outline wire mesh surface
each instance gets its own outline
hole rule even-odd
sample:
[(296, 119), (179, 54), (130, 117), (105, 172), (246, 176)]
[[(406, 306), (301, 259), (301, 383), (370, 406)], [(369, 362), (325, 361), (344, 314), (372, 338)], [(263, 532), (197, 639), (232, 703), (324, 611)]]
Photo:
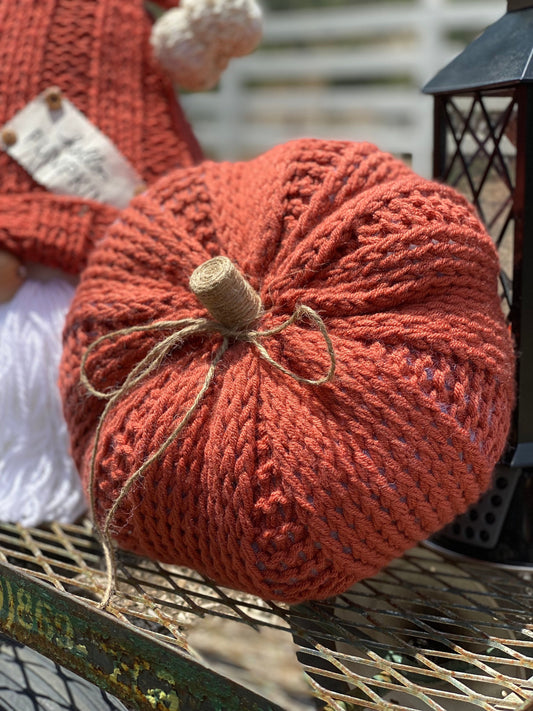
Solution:
[[(156, 653), (161, 646), (161, 666), (167, 662), (172, 650), (205, 664), (190, 641), (198, 624), (215, 617), (226, 621), (225, 635), (235, 640), (245, 628), (260, 640), (268, 629), (296, 639), (298, 654), (314, 695), (325, 707), (339, 711), (350, 709), (432, 709), (439, 711), (526, 709), (533, 695), (533, 587), (529, 573), (492, 567), (482, 563), (447, 559), (435, 550), (420, 545), (389, 565), (387, 569), (335, 599), (291, 607), (268, 602), (217, 586), (188, 569), (164, 565), (127, 554), (119, 554), (119, 592), (108, 611), (119, 622), (147, 634)], [(46, 528), (30, 529), (4, 524), (0, 525), (0, 562), (23, 570), (74, 600), (82, 599), (94, 609), (105, 584), (101, 554), (87, 521), (79, 525), (52, 525)], [(280, 708), (302, 708), (288, 698)], [(270, 669), (263, 668), (259, 671), (268, 685)], [(230, 642), (227, 663), (235, 665)], [(167, 708), (153, 701), (152, 708)]]

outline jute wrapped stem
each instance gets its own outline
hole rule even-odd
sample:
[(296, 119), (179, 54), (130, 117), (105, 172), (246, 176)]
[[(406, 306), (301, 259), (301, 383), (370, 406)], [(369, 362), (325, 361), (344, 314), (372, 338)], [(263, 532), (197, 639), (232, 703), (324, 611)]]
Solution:
[[(116, 565), (110, 531), (110, 527), (118, 509), (133, 486), (144, 473), (168, 448), (186, 426), (196, 411), (214, 376), (217, 365), (233, 341), (249, 342), (270, 365), (299, 382), (316, 386), (324, 384), (333, 378), (336, 364), (333, 346), (323, 321), (317, 312), (305, 305), (298, 305), (292, 315), (276, 327), (263, 331), (256, 331), (249, 328), (264, 311), (259, 296), (227, 257), (215, 257), (199, 266), (190, 277), (190, 288), (207, 309), (214, 320), (202, 318), (159, 322), (118, 330), (104, 335), (91, 344), (82, 357), (81, 366), (81, 381), (92, 395), (108, 401), (102, 413), (96, 430), (92, 453), (89, 484), (91, 514), (97, 527), (95, 481), (97, 456), (101, 429), (111, 408), (139, 383), (158, 367), (173, 349), (181, 347), (188, 337), (201, 333), (219, 333), (223, 338), (206, 375), (204, 381), (193, 402), (173, 431), (157, 451), (146, 460), (127, 480), (115, 502), (106, 515), (103, 525), (99, 530), (105, 556), (107, 572), (107, 585), (99, 606), (107, 607), (115, 587)], [(141, 362), (128, 374), (122, 386), (111, 392), (100, 391), (93, 387), (86, 373), (87, 359), (102, 342), (122, 336), (142, 331), (153, 332), (171, 331), (169, 335), (153, 347)], [(289, 326), (305, 317), (312, 321), (324, 338), (330, 360), (330, 365), (326, 374), (318, 379), (305, 378), (289, 370), (273, 359), (260, 341), (283, 331)]]
[(260, 297), (228, 258), (223, 256), (219, 256), (211, 259), (196, 268), (190, 277), (189, 284), (191, 290), (205, 307), (216, 321), (233, 331), (240, 331), (258, 319), (263, 310)]

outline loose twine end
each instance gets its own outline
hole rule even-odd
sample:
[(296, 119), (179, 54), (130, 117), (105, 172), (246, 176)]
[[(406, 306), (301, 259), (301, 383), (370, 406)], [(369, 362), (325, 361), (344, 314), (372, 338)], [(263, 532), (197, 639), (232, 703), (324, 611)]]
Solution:
[[(151, 464), (158, 460), (184, 429), (197, 410), (212, 381), (218, 364), (232, 341), (248, 342), (255, 347), (261, 357), (273, 367), (298, 382), (316, 386), (329, 382), (334, 376), (336, 361), (332, 342), (322, 319), (314, 309), (302, 304), (298, 305), (291, 316), (276, 327), (264, 331), (252, 330), (252, 326), (264, 312), (260, 297), (228, 258), (221, 256), (207, 261), (194, 270), (189, 283), (191, 290), (208, 311), (212, 318), (183, 319), (174, 321), (162, 321), (118, 330), (100, 337), (89, 346), (81, 360), (80, 380), (91, 395), (108, 401), (98, 421), (91, 455), (89, 485), (91, 515), (103, 547), (106, 570), (106, 587), (98, 607), (106, 609), (116, 588), (116, 562), (110, 530), (115, 516), (124, 499)], [(223, 340), (216, 353), (195, 399), (167, 439), (142, 465), (130, 475), (104, 519), (102, 525), (98, 523), (95, 485), (97, 456), (101, 432), (109, 411), (161, 364), (171, 350), (181, 347), (190, 336), (201, 333), (215, 333), (221, 335)], [(310, 320), (322, 334), (327, 348), (330, 364), (325, 376), (317, 379), (305, 378), (289, 370), (272, 358), (261, 341), (279, 333), (303, 318)], [(168, 332), (129, 373), (123, 384), (113, 391), (100, 391), (93, 386), (87, 374), (87, 362), (89, 357), (103, 342), (138, 332)]]

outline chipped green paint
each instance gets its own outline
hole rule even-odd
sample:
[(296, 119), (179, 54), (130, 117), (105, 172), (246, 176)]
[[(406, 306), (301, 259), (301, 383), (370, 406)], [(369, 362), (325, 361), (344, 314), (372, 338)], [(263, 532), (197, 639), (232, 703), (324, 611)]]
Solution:
[(50, 587), (8, 564), (0, 563), (0, 630), (107, 690), (138, 711), (284, 711), (280, 707), (239, 685), (208, 669), (185, 653), (169, 644), (165, 644), (74, 597)]

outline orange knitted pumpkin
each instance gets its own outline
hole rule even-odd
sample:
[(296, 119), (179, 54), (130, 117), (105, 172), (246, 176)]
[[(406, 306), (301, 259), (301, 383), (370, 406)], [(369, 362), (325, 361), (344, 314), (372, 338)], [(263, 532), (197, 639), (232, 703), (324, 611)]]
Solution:
[[(301, 304), (321, 317), (336, 356), (334, 379), (315, 386), (279, 370), (277, 363), (300, 378), (320, 379), (331, 365), (326, 342), (315, 321), (304, 318), (260, 339), (272, 362), (249, 339), (231, 336), (196, 409), (177, 437), (135, 483), (114, 514), (110, 529), (119, 545), (143, 555), (195, 568), (219, 583), (270, 598), (292, 602), (338, 594), (447, 523), (480, 496), (505, 445), (513, 399), (513, 349), (497, 295), (498, 259), (492, 244), (468, 203), (450, 188), (417, 177), (403, 163), (367, 144), (303, 140), (282, 145), (247, 163), (205, 164), (172, 173), (134, 201), (93, 251), (67, 321), (61, 383), (75, 458), (87, 486), (96, 427), (104, 405), (80, 384), (80, 362), (90, 343), (116, 330), (149, 323), (147, 329), (113, 336), (100, 342), (87, 359), (87, 376), (98, 391), (115, 391), (155, 344), (167, 336), (154, 323), (209, 317), (188, 285), (193, 269), (216, 255), (228, 256), (260, 296), (264, 312), (253, 326), (256, 332), (281, 327)], [(163, 444), (196, 398), (223, 337), (215, 331), (195, 333), (175, 345), (161, 362), (119, 398), (103, 419), (95, 459), (94, 512), (100, 525), (132, 473)]]

